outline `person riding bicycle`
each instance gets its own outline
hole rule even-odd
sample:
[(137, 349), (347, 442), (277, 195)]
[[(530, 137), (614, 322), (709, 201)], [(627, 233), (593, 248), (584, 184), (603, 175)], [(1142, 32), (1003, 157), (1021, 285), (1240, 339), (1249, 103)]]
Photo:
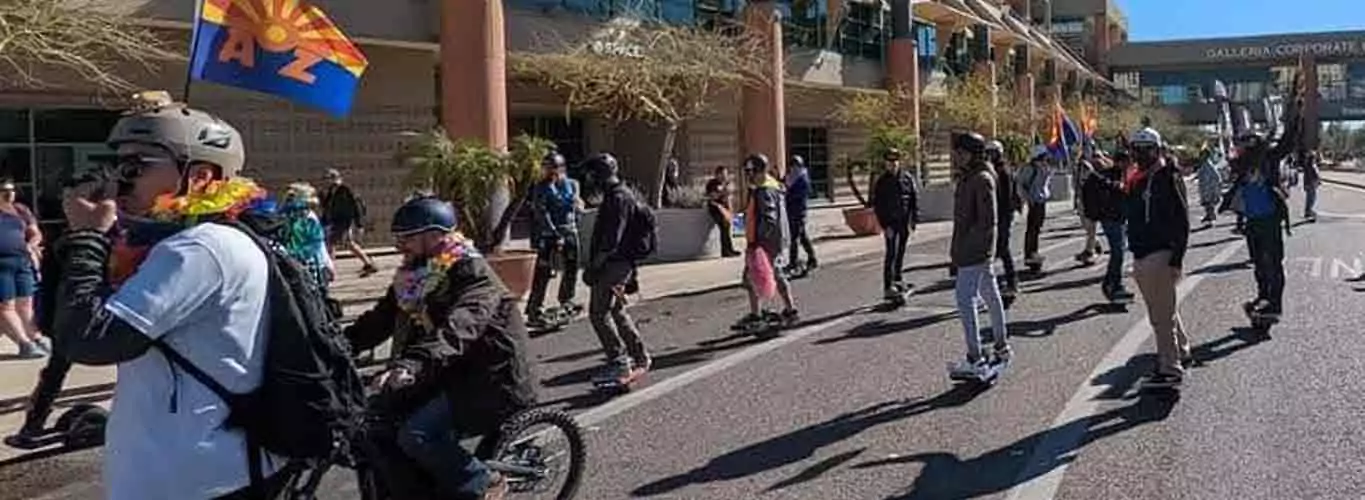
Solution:
[(395, 498), (423, 497), (423, 493), (403, 494), (400, 490), (425, 481), (400, 479), (413, 472), (398, 465), (410, 459), (418, 464), (443, 495), (474, 499), (500, 499), (507, 493), (508, 483), (460, 445), (461, 438), (493, 432), (504, 419), (537, 403), (527, 352), (528, 334), (515, 300), (471, 242), (455, 231), (458, 226), (457, 212), (451, 204), (433, 197), (418, 197), (407, 202), (396, 211), (391, 225), (395, 246), (405, 259), (383, 299), (343, 331), (356, 353), (371, 349), (392, 337), (391, 360), (375, 381), (377, 409), (394, 428), (371, 435), (384, 458), (376, 462)]

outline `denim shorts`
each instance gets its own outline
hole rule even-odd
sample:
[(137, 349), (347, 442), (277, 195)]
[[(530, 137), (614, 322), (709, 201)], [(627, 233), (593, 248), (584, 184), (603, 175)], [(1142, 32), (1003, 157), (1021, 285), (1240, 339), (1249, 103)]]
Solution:
[(19, 298), (30, 298), (35, 294), (36, 282), (32, 261), (28, 256), (2, 256), (0, 260), (0, 302), (9, 302)]

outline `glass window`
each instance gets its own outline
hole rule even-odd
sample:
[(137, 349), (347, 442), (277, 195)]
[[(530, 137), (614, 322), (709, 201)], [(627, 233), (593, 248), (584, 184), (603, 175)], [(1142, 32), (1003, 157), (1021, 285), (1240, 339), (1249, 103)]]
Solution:
[(882, 56), (882, 49), (885, 43), (885, 38), (890, 35), (885, 29), (884, 23), (889, 21), (881, 9), (881, 4), (847, 3), (848, 13), (841, 27), (839, 43), (839, 52), (845, 54), (880, 60)]
[(786, 131), (786, 138), (791, 154), (801, 156), (806, 160), (812, 184), (811, 197), (830, 197), (832, 193), (832, 187), (829, 169), (829, 157), (828, 130), (824, 128), (796, 127), (788, 127)]
[(1352, 64), (1348, 66), (1348, 96), (1352, 99), (1365, 99), (1365, 64)]
[(557, 116), (548, 116), (527, 116), (513, 117), (509, 126), (509, 131), (512, 136), (525, 133), (545, 138), (555, 143), (560, 153), (564, 155), (569, 166), (571, 175), (582, 180), (576, 166), (585, 159), (587, 154), (583, 120), (579, 118), (572, 118), (566, 119), (563, 115)]
[(30, 138), (29, 121), (29, 110), (0, 110), (0, 143), (28, 143)]
[(606, 15), (610, 5), (605, 0), (560, 0), (563, 8), (570, 11), (597, 16)]
[(0, 177), (6, 177), (12, 179), (16, 182), (28, 182), (32, 177), (31, 149), (26, 146), (7, 146), (0, 148)]
[(696, 16), (696, 11), (695, 0), (658, 0), (660, 4), (659, 9), (659, 17), (670, 23), (691, 25), (695, 20)]
[(120, 116), (118, 112), (98, 109), (58, 109), (54, 110), (36, 110), (34, 117), (34, 128), (35, 142), (42, 143), (102, 143), (107, 140), (110, 131)]
[(1319, 91), (1323, 99), (1329, 101), (1337, 101), (1346, 99), (1348, 86), (1346, 78), (1346, 66), (1342, 64), (1322, 64), (1317, 67), (1319, 82)]
[(560, 6), (564, 0), (509, 0), (508, 2), (509, 6), (514, 8), (543, 9), (551, 8)]
[(913, 29), (917, 42), (917, 47), (920, 65), (921, 70), (927, 70), (935, 67), (937, 63), (938, 48), (937, 45), (937, 35), (936, 26), (927, 23), (923, 23), (916, 21), (913, 25)]

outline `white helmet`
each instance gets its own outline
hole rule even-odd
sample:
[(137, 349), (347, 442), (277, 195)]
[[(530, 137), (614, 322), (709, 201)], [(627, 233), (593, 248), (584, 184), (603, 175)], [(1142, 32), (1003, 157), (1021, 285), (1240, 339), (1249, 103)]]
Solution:
[(1033, 146), (1031, 155), (1029, 160), (1034, 160), (1040, 157), (1048, 156), (1050, 152), (1049, 148), (1045, 145), (1041, 144), (1038, 144)]
[(985, 151), (988, 152), (1003, 153), (1004, 149), (1003, 143), (998, 140), (992, 140), (987, 143)]
[(1134, 146), (1139, 145), (1161, 146), (1163, 143), (1160, 133), (1150, 127), (1145, 127), (1132, 133), (1129, 139), (1129, 143)]

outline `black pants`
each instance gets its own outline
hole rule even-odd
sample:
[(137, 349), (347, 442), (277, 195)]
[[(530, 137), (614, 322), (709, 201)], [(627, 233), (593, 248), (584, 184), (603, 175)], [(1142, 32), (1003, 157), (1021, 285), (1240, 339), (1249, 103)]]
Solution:
[(792, 239), (790, 247), (790, 257), (788, 263), (791, 266), (795, 266), (800, 262), (799, 257), (799, 249), (804, 248), (808, 258), (808, 263), (815, 263), (817, 260), (815, 256), (814, 246), (809, 236), (807, 226), (807, 222), (805, 217), (789, 219), (790, 232)]
[(1011, 241), (1012, 215), (1005, 215), (999, 222), (997, 228), (997, 238), (996, 253), (1003, 266), (1003, 277), (1007, 286), (1012, 288), (1017, 287), (1017, 277), (1014, 260), (1011, 251)]
[(910, 235), (910, 229), (908, 224), (895, 223), (884, 228), (883, 234), (886, 247), (885, 251), (883, 268), (884, 290), (889, 291), (893, 289), (893, 285), (901, 283), (904, 264), (904, 259)]
[(719, 207), (713, 204), (708, 204), (707, 210), (712, 220), (715, 224), (720, 234), (720, 239), (723, 255), (733, 255), (737, 253), (734, 247), (733, 236), (732, 222), (725, 217), (725, 215)]
[(1275, 310), (1280, 310), (1286, 278), (1283, 265), (1284, 255), (1284, 245), (1281, 224), (1277, 218), (1269, 218), (1248, 219), (1246, 225), (1246, 237), (1257, 283), (1258, 299), (1267, 299)]
[(1039, 240), (1046, 216), (1046, 202), (1039, 203), (1029, 202), (1027, 211), (1024, 253), (1026, 259), (1038, 256), (1039, 244)]
[(557, 299), (561, 305), (572, 302), (575, 296), (578, 273), (579, 245), (577, 236), (563, 238), (562, 245), (543, 244), (538, 250), (536, 268), (526, 310), (529, 316), (540, 311), (547, 293), (548, 283), (557, 267), (561, 272)]
[(30, 397), (29, 404), (22, 430), (26, 432), (31, 431), (40, 431), (45, 428), (45, 424), (63, 387), (65, 379), (72, 366), (72, 361), (66, 356), (58, 337), (54, 335), (52, 339), (52, 352), (45, 367), (40, 372), (37, 385)]

